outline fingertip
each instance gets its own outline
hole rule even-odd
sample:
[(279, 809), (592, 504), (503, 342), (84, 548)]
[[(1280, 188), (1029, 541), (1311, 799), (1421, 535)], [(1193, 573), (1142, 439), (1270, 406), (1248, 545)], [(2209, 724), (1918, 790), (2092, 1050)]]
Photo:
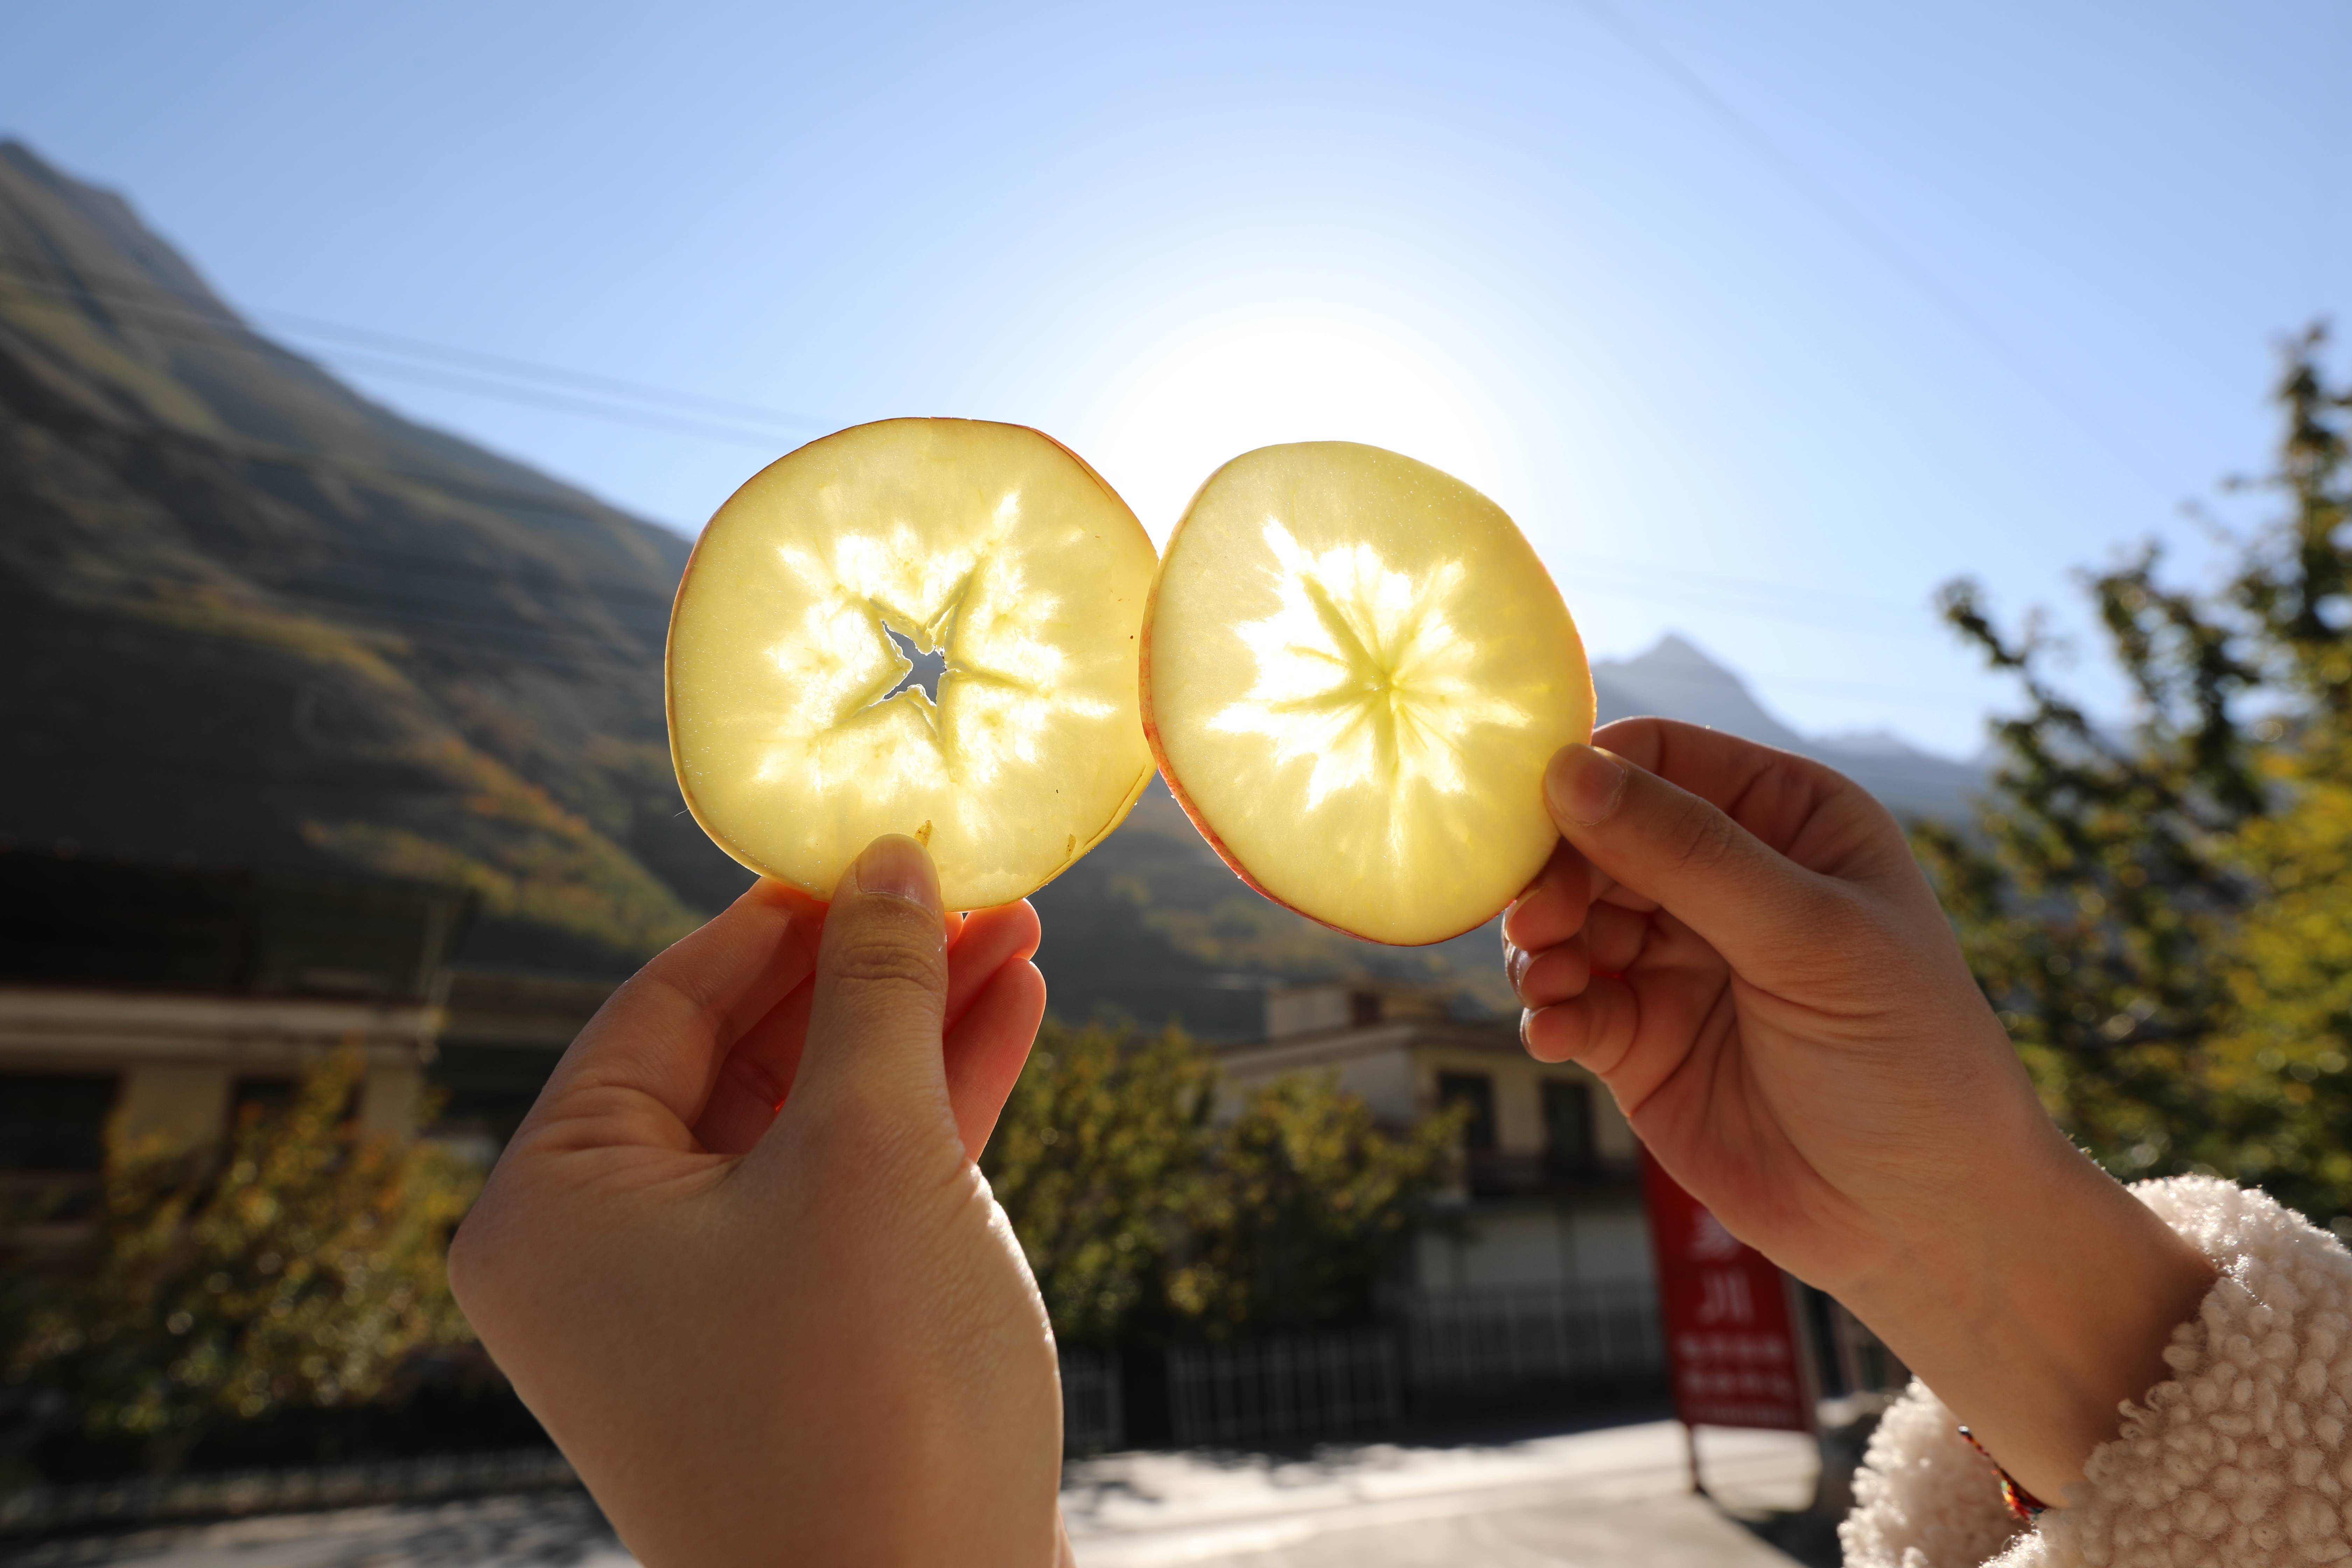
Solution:
[(900, 900), (929, 911), (946, 929), (947, 913), (943, 907), (936, 868), (923, 843), (904, 835), (886, 834), (874, 840), (856, 858), (846, 879), (852, 890), (863, 897), (884, 897)]
[(1024, 959), (1033, 956), (1042, 942), (1042, 919), (1029, 900), (1024, 899), (1012, 905), (1004, 906), (1007, 910), (1013, 911), (1010, 918), (1019, 922), (1024, 937), (1024, 945), (1018, 950)]
[(950, 1026), (1007, 963), (1031, 959), (1040, 943), (1042, 930), (1034, 910), (1024, 902), (977, 911), (970, 917), (961, 940), (949, 952), (950, 981), (944, 1016)]
[(1511, 978), (1515, 992), (1524, 1005), (1539, 1008), (1565, 1002), (1583, 993), (1592, 974), (1588, 945), (1580, 938), (1574, 938), (1536, 953), (1518, 950), (1513, 957)]
[(968, 1158), (978, 1159), (1026, 1062), (1043, 1020), (1048, 993), (1044, 975), (1033, 963), (1017, 960), (999, 969), (959, 1022), (948, 1033), (945, 1043), (945, 1067), (950, 1100)]
[(1522, 1046), (1528, 1056), (1538, 1061), (1553, 1064), (1572, 1060), (1581, 1041), (1580, 1019), (1571, 1016), (1573, 1002), (1537, 1008), (1531, 1007), (1522, 1009), (1519, 1032)]
[(1502, 930), (1506, 942), (1522, 950), (1536, 952), (1572, 937), (1582, 928), (1591, 900), (1592, 876), (1590, 864), (1579, 850), (1564, 841), (1557, 846), (1535, 884), (1504, 913)]
[(1626, 763), (1612, 753), (1587, 743), (1564, 746), (1549, 763), (1544, 778), (1544, 795), (1549, 810), (1564, 833), (1598, 827), (1613, 816), (1623, 796), (1629, 774)]
[(1579, 994), (1551, 1005), (1523, 1009), (1520, 1026), (1521, 1043), (1531, 1058), (1547, 1063), (1577, 1062), (1606, 1079), (1623, 1060), (1633, 1038), (1633, 993), (1623, 980), (1594, 974)]
[(1025, 959), (1033, 955), (1042, 942), (1042, 921), (1034, 907), (1025, 900), (973, 912), (969, 921), (988, 934), (992, 947), (1001, 947), (1009, 956)]

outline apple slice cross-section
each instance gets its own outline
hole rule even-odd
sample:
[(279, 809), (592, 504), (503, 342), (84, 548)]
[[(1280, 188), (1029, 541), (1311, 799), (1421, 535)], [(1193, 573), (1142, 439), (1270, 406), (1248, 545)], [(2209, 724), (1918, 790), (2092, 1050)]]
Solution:
[(963, 419), (895, 419), (853, 427), (802, 447), (755, 475), (719, 509), (698, 542), (675, 599), (666, 672), (673, 762), (689, 810), (718, 845), (747, 867), (829, 900), (840, 877), (873, 838), (894, 831), (923, 840), (936, 862), (947, 907), (970, 910), (1016, 900), (1051, 879), (1118, 825), (1153, 773), (1138, 707), (1138, 638), (1157, 552), (1128, 506), (1073, 452), (1029, 427)]
[(1165, 549), (1144, 625), (1144, 728), (1171, 789), (1211, 845), (1246, 882), (1276, 901), (1348, 933), (1401, 946), (1444, 941), (1489, 921), (1536, 877), (1559, 838), (1540, 793), (1546, 763), (1564, 744), (1590, 740), (1595, 707), (1590, 670), (1576, 627), (1545, 567), (1510, 517), (1477, 490), (1433, 468), (1379, 448), (1338, 441), (1262, 447), (1226, 463), (1199, 490)]

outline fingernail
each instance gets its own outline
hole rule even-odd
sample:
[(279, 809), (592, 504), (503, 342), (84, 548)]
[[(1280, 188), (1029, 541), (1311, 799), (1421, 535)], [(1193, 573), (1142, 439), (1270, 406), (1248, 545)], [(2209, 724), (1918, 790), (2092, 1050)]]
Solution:
[(942, 911), (934, 868), (924, 847), (911, 837), (889, 834), (875, 840), (860, 856), (855, 866), (855, 883), (860, 893), (887, 895), (909, 901), (937, 916)]
[(1586, 827), (1599, 825), (1613, 814), (1623, 793), (1627, 775), (1624, 763), (1606, 751), (1581, 744), (1566, 747), (1554, 756), (1546, 773), (1545, 788), (1549, 807), (1557, 817)]
[(1532, 961), (1532, 954), (1512, 943), (1508, 948), (1507, 958), (1507, 970), (1510, 984), (1516, 991), (1522, 982)]

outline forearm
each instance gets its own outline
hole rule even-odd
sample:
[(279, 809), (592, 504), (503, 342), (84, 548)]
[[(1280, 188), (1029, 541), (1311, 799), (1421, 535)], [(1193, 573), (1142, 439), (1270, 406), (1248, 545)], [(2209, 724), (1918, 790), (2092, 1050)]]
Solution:
[(2168, 1374), (2162, 1354), (2174, 1327), (2192, 1318), (2216, 1277), (2209, 1259), (2050, 1129), (2047, 1137), (2028, 1136), (2010, 1158), (1989, 1157), (1966, 1181), (1969, 1202), (1939, 1234), (1924, 1235), (1879, 1277), (1851, 1291), (1848, 1304), (1911, 1367), (2021, 1485), (2049, 1504), (2060, 1504), (2093, 1450), (2120, 1431), (2119, 1404), (2142, 1398)]

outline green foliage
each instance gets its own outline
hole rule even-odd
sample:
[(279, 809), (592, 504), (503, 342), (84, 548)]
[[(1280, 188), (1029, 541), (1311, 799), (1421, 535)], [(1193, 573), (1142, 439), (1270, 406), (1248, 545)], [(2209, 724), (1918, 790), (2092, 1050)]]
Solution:
[(1108, 1343), (1160, 1302), (1167, 1256), (1201, 1212), (1213, 1159), (1215, 1064), (1176, 1030), (1146, 1041), (1097, 1026), (1076, 1031), (1047, 1023), (983, 1156), (982, 1165), (1025, 1250), (1057, 1333), (1071, 1342)]
[(1058, 1334), (1070, 1342), (1105, 1344), (1144, 1338), (1266, 1331), (1344, 1321), (1368, 1314), (1445, 1169), (1458, 1128), (1453, 1117), (1433, 1118), (1401, 1136), (1378, 1128), (1361, 1100), (1340, 1092), (1330, 1077), (1294, 1076), (1255, 1089), (1220, 1117), (1216, 1063), (1174, 1029), (1149, 1040), (1099, 1027), (1073, 1032), (1049, 1023), (982, 1162), (1027, 1255)]
[(349, 1057), (310, 1069), (286, 1107), (247, 1110), (224, 1151), (113, 1144), (105, 1174), (101, 1249), (89, 1268), (22, 1282), (7, 1368), (9, 1381), (60, 1393), (91, 1436), (183, 1443), (210, 1422), (255, 1420), (293, 1407), (359, 1404), (378, 1395), (410, 1352), (468, 1337), (446, 1286), (442, 1259), (449, 1233), (473, 1197), (478, 1180), (438, 1149), (362, 1133), (347, 1119), (362, 1069)]
[(1378, 1129), (1362, 1100), (1339, 1092), (1332, 1077), (1298, 1074), (1254, 1089), (1224, 1132), (1204, 1207), (1185, 1259), (1169, 1283), (1171, 1302), (1210, 1333), (1307, 1329), (1365, 1317), (1374, 1309), (1376, 1290), (1409, 1238), (1426, 1198), (1452, 1156), (1463, 1117), (1459, 1107), (1393, 1137)]
[(2315, 331), (2294, 345), (2277, 396), (2286, 425), (2276, 470), (2263, 485), (2286, 499), (2284, 516), (2248, 540), (2223, 583), (2206, 594), (2168, 585), (2156, 550), (2085, 580), (2107, 641), (2138, 700), (2135, 724), (2123, 735), (2101, 730), (2046, 677), (2051, 647), (2033, 631), (2014, 638), (1994, 627), (1971, 584), (1946, 589), (1947, 619), (2024, 687), (2028, 710), (1997, 727), (2002, 759), (1978, 836), (1924, 826), (1916, 840), (1954, 916), (1971, 963), (2060, 1122), (2109, 1167), (2126, 1176), (2204, 1169), (2258, 1183), (2323, 1217), (2352, 1209), (2352, 1165), (2343, 1158), (2352, 1019), (2345, 992), (2352, 916), (2352, 806), (2338, 782), (2352, 753), (2352, 572), (2343, 393), (2326, 385)]

